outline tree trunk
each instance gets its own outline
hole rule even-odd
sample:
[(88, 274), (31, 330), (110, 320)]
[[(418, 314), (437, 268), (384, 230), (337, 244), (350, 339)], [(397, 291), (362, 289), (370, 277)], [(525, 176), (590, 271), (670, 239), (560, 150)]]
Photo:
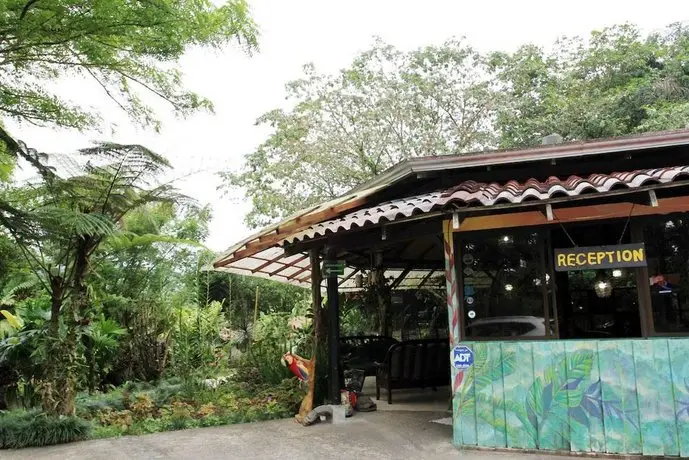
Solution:
[[(49, 338), (50, 354), (41, 391), (43, 410), (48, 413), (58, 415), (75, 415), (75, 404), (78, 363), (77, 347), (78, 343), (77, 331), (81, 324), (81, 319), (88, 308), (88, 295), (85, 279), (88, 267), (89, 242), (87, 238), (80, 238), (76, 251), (73, 282), (70, 287), (70, 293), (68, 301), (56, 308), (57, 315), (51, 318), (50, 328), (54, 335)], [(67, 332), (63, 337), (59, 329), (59, 320), (61, 312)], [(58, 298), (53, 290), (53, 304), (50, 309), (55, 308), (55, 301), (62, 298), (62, 290)]]
[(49, 325), (49, 335), (54, 338), (57, 338), (59, 329), (59, 317), (63, 300), (62, 298), (63, 294), (63, 280), (60, 276), (55, 276), (50, 278), (51, 290), (51, 313)]

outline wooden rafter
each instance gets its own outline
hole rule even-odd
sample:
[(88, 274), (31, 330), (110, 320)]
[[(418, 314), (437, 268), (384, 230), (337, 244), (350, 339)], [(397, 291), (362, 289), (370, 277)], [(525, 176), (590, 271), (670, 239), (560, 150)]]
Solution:
[(368, 200), (370, 195), (366, 195), (358, 198), (351, 199), (336, 205), (331, 206), (319, 212), (312, 212), (301, 215), (287, 222), (283, 225), (278, 226), (271, 232), (260, 236), (253, 241), (246, 244), (244, 249), (239, 250), (233, 253), (229, 258), (215, 263), (213, 267), (217, 268), (228, 265), (235, 261), (249, 256), (275, 245), (285, 239), (290, 235), (298, 232), (313, 224), (332, 219), (342, 213), (364, 205)]
[(304, 255), (296, 260), (282, 267), (275, 270), (269, 274), (269, 276), (273, 276), (288, 268), (293, 267), (297, 267), (297, 265), (296, 264), (308, 258), (310, 256), (308, 255)]

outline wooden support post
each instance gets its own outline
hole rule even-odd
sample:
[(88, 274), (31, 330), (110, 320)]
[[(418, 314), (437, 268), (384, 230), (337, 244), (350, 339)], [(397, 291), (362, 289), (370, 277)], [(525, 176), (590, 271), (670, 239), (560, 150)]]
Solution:
[(320, 342), (325, 335), (321, 332), (323, 323), (321, 306), (322, 302), (320, 285), (321, 281), (319, 250), (314, 248), (310, 250), (311, 284), (311, 289), (313, 321), (313, 342), (311, 358), (306, 361), (308, 373), (308, 391), (302, 401), (299, 412), (295, 418), (300, 423), (304, 423), (308, 414), (313, 410), (315, 391), (315, 386), (317, 378), (317, 357), (320, 346)]
[[(641, 332), (643, 337), (652, 337), (655, 333), (653, 318), (648, 266), (635, 268), (637, 287)], [(631, 242), (636, 243), (640, 243), (644, 242), (643, 226), (642, 222), (632, 220), (630, 224), (631, 238)]]
[[(328, 318), (328, 349), (329, 365), (328, 369), (329, 391), (329, 399), (331, 404), (340, 405), (340, 393), (339, 350), (339, 328), (340, 324), (339, 317), (339, 297), (338, 280), (337, 275), (330, 273), (326, 273), (327, 279), (327, 296)], [(335, 262), (336, 255), (334, 251), (328, 250), (326, 257), (326, 261)]]
[(375, 281), (378, 303), (378, 310), (380, 326), (379, 329), (379, 334), (383, 336), (390, 336), (389, 325), (388, 319), (390, 315), (390, 300), (386, 292), (383, 291), (385, 283), (385, 270), (383, 264), (383, 256), (381, 252), (376, 252), (374, 257), (375, 273)]
[(325, 333), (324, 329), (325, 321), (323, 321), (322, 300), (321, 288), (322, 276), (321, 272), (319, 250), (313, 248), (310, 252), (311, 280), (311, 291), (312, 309), (315, 334), (315, 342), (317, 342), (325, 337)]

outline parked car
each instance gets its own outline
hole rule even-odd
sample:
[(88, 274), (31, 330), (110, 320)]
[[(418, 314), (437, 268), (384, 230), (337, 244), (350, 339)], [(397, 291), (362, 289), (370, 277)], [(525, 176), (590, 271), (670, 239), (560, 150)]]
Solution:
[[(505, 337), (528, 336), (545, 336), (546, 332), (545, 320), (541, 317), (529, 316), (501, 316), (478, 319), (471, 322), (467, 328), (467, 337)], [(551, 331), (553, 329), (551, 320)]]

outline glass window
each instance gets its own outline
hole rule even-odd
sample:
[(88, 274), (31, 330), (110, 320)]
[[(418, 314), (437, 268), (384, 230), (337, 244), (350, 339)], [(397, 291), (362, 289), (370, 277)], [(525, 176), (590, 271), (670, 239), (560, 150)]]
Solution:
[(647, 251), (651, 301), (655, 331), (667, 333), (680, 332), (689, 332), (689, 216), (685, 214), (668, 218), (658, 218), (648, 222), (644, 228), (644, 239)]
[(461, 244), (461, 269), (463, 274), (464, 304), (467, 337), (492, 337), (545, 336), (544, 311), (544, 283), (547, 283), (542, 257), (542, 240), (537, 233), (505, 233), (501, 235), (489, 234), (464, 237)]

